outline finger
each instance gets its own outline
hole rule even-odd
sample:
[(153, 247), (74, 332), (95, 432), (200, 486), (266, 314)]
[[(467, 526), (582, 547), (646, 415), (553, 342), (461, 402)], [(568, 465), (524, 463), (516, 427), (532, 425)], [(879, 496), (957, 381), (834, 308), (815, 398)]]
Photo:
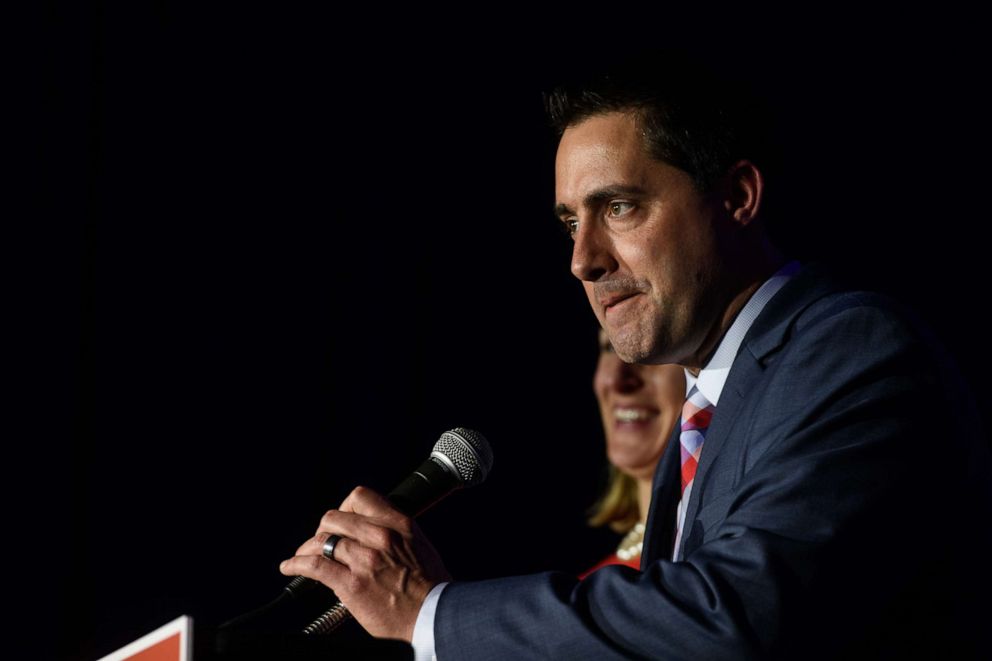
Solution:
[(347, 496), (340, 507), (340, 511), (353, 513), (377, 520), (383, 525), (402, 532), (409, 532), (411, 519), (397, 509), (383, 496), (373, 490), (366, 487), (358, 486)]
[(356, 541), (342, 536), (335, 544), (331, 559), (323, 555), (323, 545), (329, 535), (321, 534), (304, 543), (297, 552), (297, 556), (320, 556), (343, 565), (352, 570), (364, 571), (380, 563), (382, 556), (380, 551), (362, 545)]
[[(321, 532), (316, 535), (305, 542), (296, 551), (296, 556), (309, 556), (318, 555), (327, 557), (324, 553), (326, 541), (333, 533)], [(334, 545), (331, 559), (347, 565), (348, 563), (342, 560), (342, 550), (344, 546), (357, 543), (350, 539), (339, 535), (339, 539)]]
[(355, 540), (364, 546), (381, 549), (386, 547), (395, 541), (402, 530), (398, 530), (380, 519), (375, 519), (351, 512), (346, 512), (339, 510), (331, 510), (325, 514), (321, 521), (315, 536), (306, 542), (301, 549), (312, 543), (316, 546), (317, 540), (322, 537), (321, 546), (330, 534), (335, 534)]
[(342, 537), (335, 545), (331, 560), (351, 569), (361, 566), (371, 565), (374, 559), (375, 551), (362, 545), (353, 539)]
[(318, 531), (315, 535), (307, 540), (295, 551), (295, 555), (323, 555), (324, 545), (329, 537), (334, 533)]
[(279, 567), (281, 573), (287, 576), (303, 576), (317, 581), (334, 590), (348, 579), (350, 573), (347, 567), (339, 563), (327, 559), (319, 555), (298, 555), (282, 562)]

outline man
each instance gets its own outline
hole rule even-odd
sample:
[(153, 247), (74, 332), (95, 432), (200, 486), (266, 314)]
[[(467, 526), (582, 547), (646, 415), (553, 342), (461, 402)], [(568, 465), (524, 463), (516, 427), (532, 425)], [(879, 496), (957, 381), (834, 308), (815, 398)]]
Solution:
[[(772, 246), (764, 223), (767, 164), (760, 132), (735, 91), (688, 68), (671, 73), (659, 62), (552, 95), (548, 107), (562, 130), (556, 162), (556, 213), (574, 240), (572, 268), (617, 353), (627, 362), (678, 363), (686, 369), (688, 389), (681, 430), (676, 430), (657, 470), (640, 571), (607, 566), (581, 582), (560, 572), (468, 583), (453, 582), (417, 526), (370, 490), (359, 488), (322, 519), (317, 535), (280, 567), (285, 574), (315, 578), (332, 588), (370, 634), (412, 641), (421, 656), (445, 659), (576, 658), (806, 658), (897, 657), (910, 654), (979, 655), (989, 642), (982, 603), (990, 591), (992, 488), (989, 453), (968, 396), (940, 349), (906, 311), (881, 296), (847, 289), (818, 267), (790, 263)], [(328, 536), (341, 535), (330, 560), (321, 554)]]

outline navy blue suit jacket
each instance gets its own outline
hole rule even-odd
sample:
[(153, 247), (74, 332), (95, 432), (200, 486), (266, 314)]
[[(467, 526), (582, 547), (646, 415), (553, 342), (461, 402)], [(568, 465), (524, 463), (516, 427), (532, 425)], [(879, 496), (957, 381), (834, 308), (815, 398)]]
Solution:
[(884, 296), (847, 289), (818, 266), (806, 266), (770, 300), (749, 330), (733, 364), (706, 437), (688, 509), (679, 561), (671, 562), (675, 509), (679, 496), (677, 432), (657, 467), (641, 570), (606, 566), (583, 581), (559, 572), (448, 585), (440, 598), (434, 624), (438, 659), (591, 659), (900, 658), (906, 655), (985, 656), (992, 650), (987, 601), (992, 595), (992, 474), (988, 444), (967, 390), (935, 341), (911, 314)]

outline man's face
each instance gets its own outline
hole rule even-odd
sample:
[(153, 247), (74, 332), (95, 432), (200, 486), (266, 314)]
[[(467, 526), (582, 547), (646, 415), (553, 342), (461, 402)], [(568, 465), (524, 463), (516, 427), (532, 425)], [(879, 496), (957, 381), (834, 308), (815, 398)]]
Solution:
[(626, 362), (693, 364), (708, 332), (715, 326), (720, 312), (718, 290), (721, 260), (717, 232), (721, 217), (721, 203), (715, 196), (699, 194), (687, 172), (654, 159), (647, 153), (634, 114), (612, 113), (589, 118), (565, 130), (559, 145), (556, 162), (556, 211), (574, 238), (571, 270), (582, 282), (593, 309), (617, 353)]

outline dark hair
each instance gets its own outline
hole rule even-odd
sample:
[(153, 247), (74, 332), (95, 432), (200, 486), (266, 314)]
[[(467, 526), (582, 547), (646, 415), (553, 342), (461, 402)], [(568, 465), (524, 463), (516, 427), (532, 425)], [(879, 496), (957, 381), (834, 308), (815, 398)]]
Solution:
[(668, 52), (643, 53), (602, 69), (580, 81), (565, 82), (544, 97), (546, 109), (559, 136), (570, 126), (596, 115), (617, 111), (635, 113), (645, 137), (647, 151), (655, 158), (687, 172), (701, 191), (707, 191), (738, 159), (747, 158), (765, 171), (775, 167), (777, 159), (770, 129), (771, 124), (767, 107), (743, 82), (683, 54)]

